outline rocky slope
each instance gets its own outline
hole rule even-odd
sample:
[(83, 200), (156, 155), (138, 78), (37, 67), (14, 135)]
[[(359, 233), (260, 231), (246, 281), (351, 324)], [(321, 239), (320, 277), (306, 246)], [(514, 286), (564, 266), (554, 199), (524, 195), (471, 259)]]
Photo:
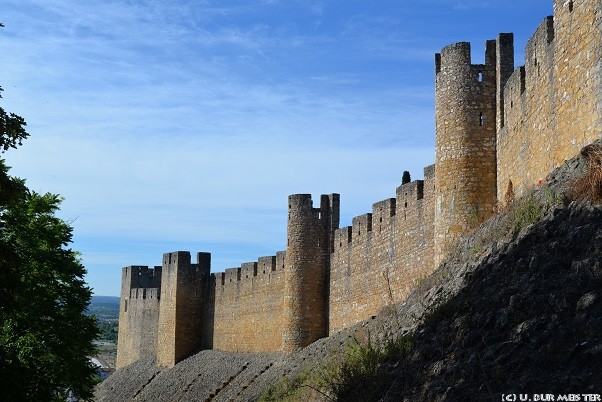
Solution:
[[(97, 401), (255, 401), (269, 386), (293, 380), (334, 354), (340, 354), (351, 337), (364, 336), (384, 340), (406, 335), (411, 338), (412, 348), (403, 358), (390, 359), (377, 368), (381, 383), (372, 388), (360, 383), (348, 390), (348, 394), (339, 396), (339, 400), (499, 400), (502, 393), (602, 393), (602, 208), (582, 202), (569, 202), (564, 195), (574, 179), (582, 174), (583, 161), (579, 156), (555, 171), (541, 187), (505, 212), (497, 215), (459, 245), (456, 253), (430, 277), (419, 284), (418, 288), (407, 301), (378, 316), (329, 338), (323, 339), (290, 356), (278, 354), (239, 354), (216, 351), (204, 351), (180, 363), (172, 369), (157, 369), (151, 360), (141, 361), (119, 371), (97, 387)], [(299, 398), (316, 400), (329, 398), (319, 393), (310, 392)], [(366, 388), (371, 388), (369, 395), (361, 395)]]
[(602, 304), (600, 297), (602, 285), (602, 210), (573, 203), (566, 208), (554, 210), (547, 218), (526, 230), (520, 237), (489, 257), (475, 269), (466, 272), (466, 280), (460, 291), (437, 310), (434, 318), (415, 332), (413, 352), (399, 362), (390, 374), (392, 385), (377, 395), (384, 400), (398, 400), (402, 397), (412, 400), (500, 400), (502, 393), (526, 394), (545, 393), (556, 395), (570, 393), (602, 393)]

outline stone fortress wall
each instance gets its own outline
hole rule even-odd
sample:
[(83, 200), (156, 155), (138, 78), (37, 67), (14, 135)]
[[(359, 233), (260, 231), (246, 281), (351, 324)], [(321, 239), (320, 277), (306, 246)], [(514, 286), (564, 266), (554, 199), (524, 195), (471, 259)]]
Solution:
[(121, 281), (120, 310), (118, 336), (118, 352), (116, 366), (121, 367), (147, 356), (156, 354), (160, 300), (161, 271), (163, 267), (158, 266), (150, 269), (145, 266), (130, 266), (123, 269)]
[(257, 262), (245, 263), (239, 268), (231, 268), (222, 273), (211, 274), (208, 297), (209, 303), (203, 313), (204, 322), (214, 324), (205, 326), (203, 333), (203, 347), (225, 350), (263, 352), (280, 350), (282, 342), (284, 277), (284, 252), (278, 252), (276, 256), (260, 257)]
[(329, 318), (329, 334), (350, 326), (368, 317), (375, 315), (385, 307), (408, 296), (415, 283), (433, 270), (434, 212), (434, 166), (425, 168), (424, 179), (405, 184), (397, 188), (396, 197), (378, 202), (373, 205), (372, 212), (353, 218), (351, 227), (344, 227), (335, 231), (334, 251), (331, 256), (330, 271)]
[(513, 34), (502, 34), (485, 44), (485, 64), (471, 64), (471, 44), (462, 42), (447, 46), (435, 57), (436, 153), (435, 164), (424, 169), (424, 179), (401, 185), (393, 198), (374, 203), (372, 212), (353, 218), (351, 227), (339, 228), (339, 194), (321, 195), (319, 207), (314, 207), (310, 194), (300, 194), (289, 196), (286, 251), (218, 273), (210, 273), (210, 254), (199, 253), (194, 264), (188, 252), (165, 253), (162, 267), (131, 266), (123, 269), (117, 367), (123, 367), (145, 356), (156, 355), (159, 365), (171, 366), (202, 348), (252, 352), (293, 351), (371, 316), (406, 297), (420, 279), (432, 272), (458, 239), (490, 216), (497, 205), (504, 203), (509, 181), (517, 197), (536, 184), (552, 169), (579, 152), (580, 148), (600, 138), (602, 126), (602, 3), (598, 0), (554, 0), (554, 18), (546, 17), (527, 44), (524, 65), (515, 70)]
[(520, 194), (543, 178), (555, 167), (562, 163), (568, 156), (577, 154), (583, 145), (599, 138), (602, 121), (602, 24), (601, 5), (599, 0), (555, 0), (554, 5), (554, 17), (545, 18), (528, 43), (525, 50), (525, 64), (513, 72), (503, 90), (503, 119), (498, 128), (497, 163), (497, 188), (498, 198), (503, 199), (510, 180), (516, 193)]

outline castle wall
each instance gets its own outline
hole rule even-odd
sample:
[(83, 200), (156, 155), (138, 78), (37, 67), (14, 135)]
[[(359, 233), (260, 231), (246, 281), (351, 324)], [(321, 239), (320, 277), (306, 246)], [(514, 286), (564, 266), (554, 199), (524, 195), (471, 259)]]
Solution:
[(284, 264), (285, 252), (279, 252), (276, 256), (262, 257), (256, 262), (242, 264), (240, 268), (227, 269), (224, 273), (211, 274), (211, 280), (209, 298), (205, 312), (204, 322), (213, 324), (204, 328), (203, 341), (204, 347), (230, 351), (259, 352), (267, 352), (279, 350), (282, 342), (284, 287)]
[(189, 252), (165, 253), (162, 267), (131, 266), (123, 269), (121, 295), (117, 368), (156, 353), (158, 365), (171, 366), (201, 348), (251, 352), (293, 351), (369, 317), (406, 298), (419, 281), (434, 270), (452, 248), (455, 241), (491, 215), (497, 202), (504, 202), (509, 182), (518, 197), (554, 168), (602, 135), (602, 5), (599, 0), (554, 0), (555, 17), (545, 18), (528, 42), (525, 51), (525, 64), (514, 71), (513, 34), (500, 34), (496, 40), (486, 42), (485, 65), (471, 64), (470, 43), (457, 43), (446, 47), (436, 57), (436, 164), (425, 168), (424, 179), (398, 186), (395, 197), (375, 203), (371, 212), (353, 218), (351, 226), (339, 229), (339, 194), (322, 195), (319, 208), (314, 208), (309, 193), (289, 196), (286, 251), (210, 275), (210, 254), (199, 252), (197, 264), (191, 264)]
[(566, 160), (577, 154), (582, 147), (601, 137), (602, 127), (602, 16), (599, 0), (556, 0), (554, 6), (555, 17), (546, 17), (528, 42), (525, 51), (525, 65), (514, 72), (505, 87), (504, 108), (504, 125), (498, 132), (497, 141), (498, 175), (497, 198), (503, 202), (510, 180), (517, 197), (543, 179), (552, 170)]
[[(159, 295), (160, 290), (157, 288), (137, 288), (131, 290), (131, 294), (128, 307), (129, 317), (124, 329), (128, 332), (130, 341), (125, 341), (124, 346), (127, 350), (127, 360), (120, 359), (120, 365), (127, 365), (147, 356), (155, 355), (157, 343), (157, 333), (159, 314)], [(121, 347), (121, 338), (119, 342)]]
[(388, 199), (374, 204), (372, 212), (353, 218), (351, 227), (345, 227), (335, 231), (334, 242), (334, 250), (331, 256), (329, 306), (329, 335), (376, 314), (384, 308), (407, 297), (418, 278), (429, 274), (433, 269), (434, 189), (434, 167), (425, 168), (425, 181), (416, 181), (400, 186), (397, 190), (396, 198)]
[(498, 133), (497, 140), (498, 175), (497, 198), (503, 203), (509, 182), (512, 181), (513, 191), (518, 195), (522, 194), (526, 189), (536, 184), (543, 176), (553, 169), (554, 161), (552, 157), (554, 150), (560, 143), (556, 135), (556, 124), (554, 112), (554, 47), (553, 43), (554, 33), (552, 16), (542, 21), (535, 33), (527, 43), (525, 54), (525, 65), (520, 67), (511, 75), (504, 89), (504, 125)]
[(159, 301), (161, 278), (161, 266), (150, 269), (145, 266), (129, 266), (122, 269), (122, 285), (120, 303), (118, 346), (116, 366), (118, 368), (128, 365), (144, 357), (156, 355), (157, 333), (159, 310)]
[(557, 88), (555, 92), (555, 113), (557, 120), (556, 128), (558, 141), (554, 154), (555, 167), (578, 153), (582, 147), (601, 137), (602, 131), (602, 5), (600, 0), (554, 0), (556, 35), (554, 41), (554, 58), (555, 64), (554, 77)]

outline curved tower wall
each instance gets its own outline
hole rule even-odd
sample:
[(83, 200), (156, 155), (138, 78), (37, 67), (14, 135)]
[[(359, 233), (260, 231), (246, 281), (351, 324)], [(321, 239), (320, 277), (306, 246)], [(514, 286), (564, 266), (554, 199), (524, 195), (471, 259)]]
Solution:
[(436, 54), (436, 108), (435, 213), (435, 265), (441, 262), (459, 236), (466, 233), (490, 216), (496, 203), (496, 41), (487, 41), (484, 65), (471, 65), (471, 51), (470, 44), (465, 42), (458, 43), (445, 47), (440, 54)]
[(328, 276), (330, 251), (332, 251), (334, 230), (338, 228), (339, 218), (339, 194), (321, 196), (321, 208), (314, 208), (310, 194), (298, 194), (289, 196), (288, 205), (287, 247), (285, 261), (284, 312), (282, 349), (286, 352), (294, 351), (328, 335)]

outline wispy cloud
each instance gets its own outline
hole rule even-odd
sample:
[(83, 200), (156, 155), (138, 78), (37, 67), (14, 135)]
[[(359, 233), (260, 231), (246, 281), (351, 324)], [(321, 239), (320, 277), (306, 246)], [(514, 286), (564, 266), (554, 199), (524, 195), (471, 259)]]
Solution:
[(462, 1), (464, 2), (457, 3), (454, 7), (455, 10), (461, 10), (480, 9), (489, 8), (491, 5), (489, 1)]
[(470, 7), (486, 6), (486, 1), (448, 1), (443, 8), (386, 0), (377, 4), (353, 1), (342, 6), (319, 0), (198, 1), (121, 0), (4, 0), (2, 20), (7, 27), (0, 32), (0, 64), (0, 83), (5, 89), (2, 106), (26, 117), (31, 135), (22, 148), (5, 155), (15, 174), (26, 178), (33, 190), (57, 192), (66, 198), (61, 216), (74, 221), (76, 243), (90, 272), (88, 278), (99, 293), (117, 294), (120, 267), (130, 264), (155, 264), (164, 251), (187, 248), (214, 252), (214, 267), (220, 269), (278, 251), (285, 242), (287, 194), (340, 192), (342, 200), (343, 224), (350, 224), (352, 216), (368, 212), (375, 201), (393, 196), (404, 169), (419, 179), (423, 167), (434, 160), (432, 53), (447, 44), (448, 29), (461, 29), (463, 24), (450, 24), (445, 14), (455, 5)]

